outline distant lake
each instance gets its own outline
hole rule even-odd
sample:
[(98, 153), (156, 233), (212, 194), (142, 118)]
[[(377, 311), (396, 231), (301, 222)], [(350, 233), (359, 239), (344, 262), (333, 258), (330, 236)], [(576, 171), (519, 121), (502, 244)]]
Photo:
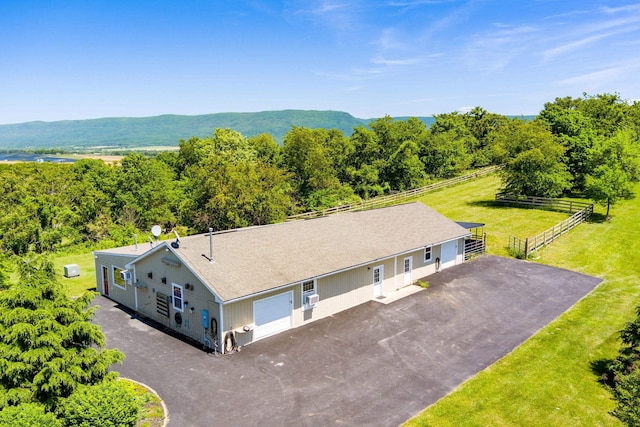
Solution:
[(0, 153), (0, 162), (41, 162), (64, 163), (72, 163), (76, 161), (76, 159), (70, 158), (57, 157), (39, 154), (31, 153)]

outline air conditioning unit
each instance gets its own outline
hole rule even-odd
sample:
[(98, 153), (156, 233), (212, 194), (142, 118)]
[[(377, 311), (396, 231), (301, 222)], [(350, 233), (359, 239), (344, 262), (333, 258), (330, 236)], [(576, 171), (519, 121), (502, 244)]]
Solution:
[(78, 265), (76, 264), (67, 264), (69, 265), (64, 265), (64, 277), (70, 278), (72, 277), (76, 277), (80, 275), (80, 269)]
[(317, 294), (306, 295), (306, 304), (310, 306), (314, 306), (318, 304), (319, 300), (319, 295)]
[(130, 283), (132, 278), (131, 272), (127, 270), (123, 270), (121, 271), (120, 272), (120, 278), (124, 281), (128, 283)]

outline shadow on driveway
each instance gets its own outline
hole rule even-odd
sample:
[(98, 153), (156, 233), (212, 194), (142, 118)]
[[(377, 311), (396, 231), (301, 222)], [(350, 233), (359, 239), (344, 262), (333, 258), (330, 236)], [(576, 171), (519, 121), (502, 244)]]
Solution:
[(429, 288), (387, 305), (372, 301), (325, 319), (258, 341), (233, 354), (221, 356), (206, 353), (130, 316), (113, 302), (103, 297), (96, 300), (102, 306), (95, 318), (106, 334), (109, 347), (117, 347), (127, 355), (124, 365), (115, 367), (122, 375), (147, 384), (157, 391), (168, 405), (171, 427), (220, 425), (253, 426), (398, 425), (447, 394), (464, 381), (495, 362), (573, 305), (598, 285), (600, 279), (539, 264), (493, 256), (483, 256), (428, 277)]

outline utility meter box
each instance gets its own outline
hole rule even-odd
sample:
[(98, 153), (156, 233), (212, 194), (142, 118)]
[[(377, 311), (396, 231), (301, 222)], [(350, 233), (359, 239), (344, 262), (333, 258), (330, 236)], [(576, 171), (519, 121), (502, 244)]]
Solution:
[(202, 322), (202, 326), (204, 329), (208, 329), (209, 327), (209, 314), (207, 309), (203, 309), (202, 312), (202, 319), (201, 317)]
[(70, 278), (72, 277), (76, 277), (80, 275), (80, 269), (78, 265), (76, 264), (67, 264), (69, 265), (64, 265), (64, 277)]

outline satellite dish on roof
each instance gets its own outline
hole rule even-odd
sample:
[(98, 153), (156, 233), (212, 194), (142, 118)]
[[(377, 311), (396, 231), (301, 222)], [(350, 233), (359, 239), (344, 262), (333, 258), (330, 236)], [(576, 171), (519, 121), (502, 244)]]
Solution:
[(160, 226), (158, 225), (154, 225), (151, 229), (152, 234), (153, 234), (156, 238), (160, 236), (161, 232), (162, 231)]

